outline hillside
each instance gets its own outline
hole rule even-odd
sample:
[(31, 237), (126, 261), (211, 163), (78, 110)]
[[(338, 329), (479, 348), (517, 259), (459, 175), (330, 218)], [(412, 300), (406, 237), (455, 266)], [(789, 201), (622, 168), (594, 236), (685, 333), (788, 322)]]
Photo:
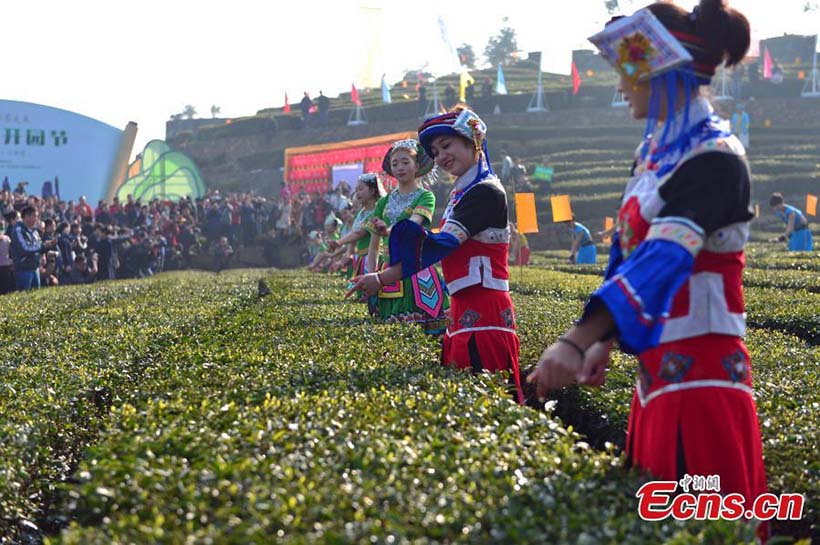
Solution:
[[(594, 231), (602, 228), (604, 216), (612, 215), (627, 176), (633, 152), (642, 134), (642, 125), (630, 118), (625, 108), (599, 107), (579, 107), (557, 108), (543, 114), (525, 114), (528, 95), (520, 94), (502, 98), (519, 101), (517, 108), (498, 115), (487, 114), (491, 157), (497, 165), (504, 150), (522, 159), (531, 174), (537, 164), (548, 164), (556, 168), (552, 192), (570, 194), (577, 217)], [(272, 195), (281, 184), (284, 148), (339, 141), (414, 129), (420, 120), (417, 114), (404, 115), (399, 104), (384, 106), (400, 119), (373, 120), (365, 126), (349, 127), (341, 123), (305, 129), (281, 129), (267, 124), (263, 118), (255, 117), (241, 122), (199, 129), (197, 134), (182, 134), (170, 141), (171, 145), (186, 152), (195, 159), (207, 184), (229, 190), (251, 190)], [(761, 218), (752, 236), (757, 239), (768, 239), (781, 229), (765, 204), (772, 191), (782, 191), (788, 200), (804, 208), (806, 192), (820, 192), (820, 100), (802, 99), (760, 99), (746, 104), (752, 118), (752, 146), (748, 153), (753, 174), (753, 200), (760, 205)], [(546, 188), (538, 188), (538, 208), (542, 233), (530, 237), (535, 249), (563, 248), (569, 241), (565, 228), (551, 224)], [(724, 116), (731, 112), (733, 104), (722, 105)], [(445, 189), (439, 192), (440, 200), (448, 194)]]

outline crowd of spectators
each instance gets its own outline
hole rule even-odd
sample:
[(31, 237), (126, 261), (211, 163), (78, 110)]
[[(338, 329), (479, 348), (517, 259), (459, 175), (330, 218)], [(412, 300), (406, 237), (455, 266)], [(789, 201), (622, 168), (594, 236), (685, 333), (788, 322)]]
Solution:
[(184, 198), (176, 202), (156, 200), (141, 202), (129, 196), (126, 201), (98, 202), (95, 208), (82, 196), (78, 201), (62, 200), (55, 196), (41, 197), (27, 194), (23, 183), (12, 192), (7, 188), (0, 191), (0, 293), (67, 284), (83, 284), (103, 280), (150, 276), (163, 270), (189, 268), (197, 257), (207, 257), (195, 261), (201, 267), (203, 262), (217, 270), (227, 267), (236, 247), (256, 245), (259, 235), (274, 234), (277, 207), (270, 200), (250, 194), (221, 194), (217, 190), (200, 199)]
[(340, 182), (335, 189), (330, 190), (323, 195), (318, 193), (312, 194), (301, 191), (294, 193), (285, 188), (281, 191), (278, 202), (274, 209), (276, 236), (281, 237), (287, 237), (303, 239), (314, 231), (322, 231), (328, 218), (333, 217), (340, 218), (344, 210), (353, 210), (353, 199), (350, 186), (345, 182)]

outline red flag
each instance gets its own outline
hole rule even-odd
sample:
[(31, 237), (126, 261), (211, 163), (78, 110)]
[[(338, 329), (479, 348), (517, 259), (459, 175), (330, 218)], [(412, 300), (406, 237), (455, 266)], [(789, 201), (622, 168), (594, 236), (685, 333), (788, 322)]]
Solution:
[(285, 93), (285, 98), (284, 109), (284, 113), (290, 113), (291, 109), (289, 102), (287, 93)]
[(764, 51), (763, 68), (763, 77), (769, 80), (772, 76), (772, 60), (768, 46)]
[(573, 95), (578, 95), (580, 86), (582, 81), (579, 74), (577, 67), (573, 60), (571, 67), (571, 72), (573, 88)]
[(361, 107), (361, 100), (360, 100), (358, 92), (355, 86), (355, 84), (352, 84), (351, 97), (352, 102), (356, 105)]

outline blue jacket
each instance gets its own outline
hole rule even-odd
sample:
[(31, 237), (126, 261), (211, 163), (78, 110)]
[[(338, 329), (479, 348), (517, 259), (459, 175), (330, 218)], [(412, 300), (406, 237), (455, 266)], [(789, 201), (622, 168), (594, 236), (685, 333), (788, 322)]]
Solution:
[(22, 221), (18, 221), (14, 226), (10, 236), (11, 240), (10, 253), (16, 271), (29, 271), (37, 269), (40, 264), (40, 255), (43, 251), (43, 248), (39, 233), (36, 229), (28, 229)]

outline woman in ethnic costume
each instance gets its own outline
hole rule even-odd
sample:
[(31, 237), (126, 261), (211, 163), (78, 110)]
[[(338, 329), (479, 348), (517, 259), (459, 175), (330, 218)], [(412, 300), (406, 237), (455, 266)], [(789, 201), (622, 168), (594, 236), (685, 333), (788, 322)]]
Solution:
[[(421, 226), (430, 227), (435, 207), (435, 197), (432, 192), (420, 186), (419, 180), (433, 169), (433, 162), (416, 140), (408, 139), (395, 142), (388, 151), (383, 162), (384, 171), (398, 180), (398, 187), (379, 200), (375, 207), (372, 226), (375, 236), (371, 237), (367, 260), (367, 271), (376, 271), (381, 237), (389, 237), (393, 227), (398, 223), (407, 220)], [(446, 327), (446, 311), (449, 307), (449, 300), (444, 283), (435, 267), (429, 266), (416, 271), (411, 275), (385, 283), (378, 292), (378, 305), (380, 318), (387, 321), (410, 322), (420, 323), (425, 333), (440, 334)], [(385, 245), (385, 261), (389, 263), (389, 256), (393, 249)]]
[(491, 169), (485, 139), (487, 127), (472, 110), (458, 107), (454, 111), (428, 119), (419, 129), (419, 141), (439, 167), (457, 178), (442, 219), (440, 232), (435, 234), (412, 221), (401, 221), (394, 226), (390, 235), (390, 268), (357, 278), (353, 289), (373, 293), (381, 286), (409, 276), (440, 261), (451, 297), (451, 318), (444, 337), (442, 359), (444, 364), (479, 372), (483, 370), (509, 372), (515, 386), (517, 401), (523, 402), (518, 365), (519, 343), (515, 328), (515, 313), (509, 293), (508, 255), (510, 238), (506, 194), (502, 185)]
[[(577, 382), (598, 386), (603, 384), (613, 337), (624, 352), (638, 355), (639, 363), (626, 440), (627, 461), (664, 480), (677, 480), (685, 475), (719, 476), (720, 494), (742, 493), (746, 510), (767, 489), (748, 350), (744, 344), (745, 318), (741, 278), (750, 219), (750, 175), (743, 146), (700, 93), (699, 88), (709, 84), (718, 64), (735, 65), (746, 55), (750, 40), (749, 23), (743, 15), (717, 0), (702, 0), (692, 14), (671, 3), (653, 4), (630, 17), (613, 20), (604, 31), (590, 39), (621, 74), (620, 88), (630, 103), (633, 117), (647, 119), (646, 137), (639, 147), (623, 199), (604, 282), (588, 301), (581, 319), (543, 353), (538, 367), (527, 379), (537, 383), (539, 394)], [(762, 538), (768, 529), (762, 524), (758, 531)]]
[(365, 273), (365, 264), (371, 237), (372, 223), (376, 204), (380, 198), (384, 197), (385, 191), (378, 175), (374, 173), (367, 173), (359, 176), (355, 191), (355, 197), (361, 207), (354, 220), (350, 232), (336, 241), (328, 242), (329, 251), (336, 251), (342, 246), (349, 244), (354, 245), (352, 268), (348, 277), (361, 275)]

